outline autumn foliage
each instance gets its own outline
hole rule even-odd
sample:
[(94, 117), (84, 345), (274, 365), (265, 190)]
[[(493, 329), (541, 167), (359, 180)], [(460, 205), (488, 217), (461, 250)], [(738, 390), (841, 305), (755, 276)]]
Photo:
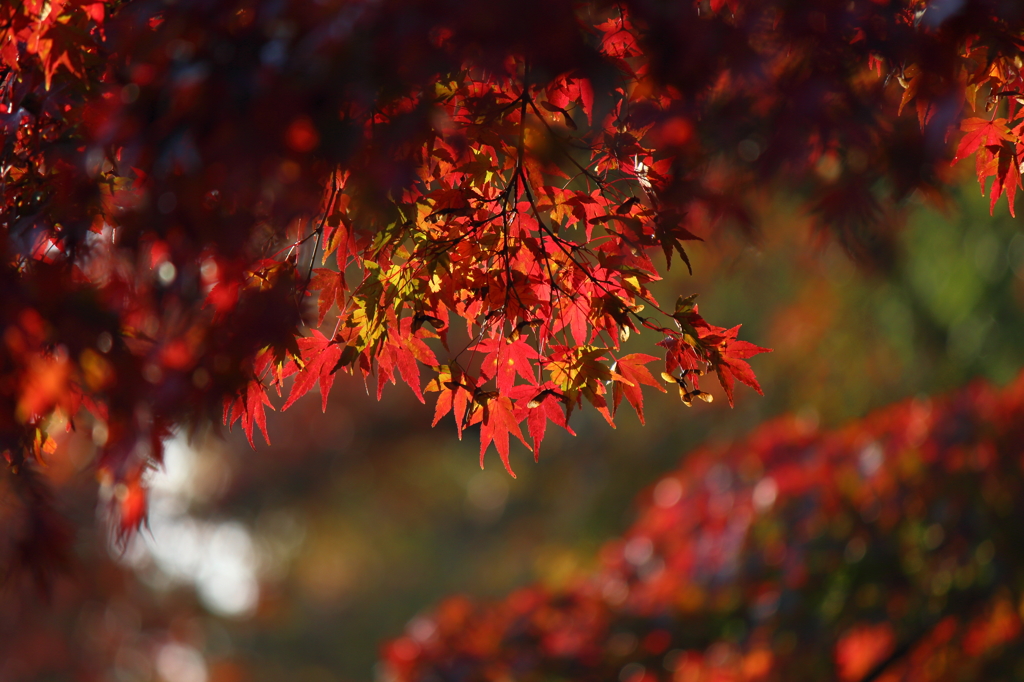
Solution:
[(392, 680), (564, 679), (569, 680), (692, 681), (1013, 679), (1021, 673), (1022, 627), (1021, 550), (1017, 526), (1023, 507), (1024, 379), (1000, 391), (980, 383), (945, 398), (906, 400), (832, 432), (821, 432), (809, 421), (788, 417), (763, 426), (741, 441), (688, 454), (681, 465), (639, 496), (636, 520), (624, 535), (601, 548), (593, 572), (576, 578), (563, 588), (528, 587), (497, 602), (482, 603), (455, 596), (412, 622), (404, 636), (387, 644), (382, 653)]
[[(760, 391), (747, 359), (766, 350), (704, 320), (692, 296), (657, 300), (650, 288), (672, 264), (690, 267), (687, 248), (722, 222), (756, 230), (759, 205), (771, 190), (802, 193), (822, 224), (865, 261), (888, 263), (899, 201), (915, 193), (941, 197), (952, 161), (974, 155), (983, 188), (1013, 205), (1019, 177), (1019, 67), (1024, 8), (1008, 0), (937, 2), (722, 0), (688, 2), (337, 0), (323, 2), (30, 0), (0, 7), (0, 139), (2, 146), (0, 445), (29, 514), (44, 515), (33, 463), (44, 462), (65, 429), (92, 429), (100, 479), (126, 533), (145, 515), (144, 472), (160, 462), (161, 444), (172, 429), (217, 421), (269, 439), (265, 412), (317, 388), (325, 405), (337, 372), (357, 373), (376, 394), (399, 380), (461, 431), (478, 424), (482, 459), (492, 442), (509, 473), (510, 440), (519, 440), (537, 455), (548, 426), (570, 430), (572, 412), (589, 404), (610, 423), (624, 399), (643, 421), (643, 387), (677, 386), (683, 403), (713, 399), (701, 377), (713, 372), (731, 404), (736, 380)], [(659, 357), (622, 346), (641, 332)]]

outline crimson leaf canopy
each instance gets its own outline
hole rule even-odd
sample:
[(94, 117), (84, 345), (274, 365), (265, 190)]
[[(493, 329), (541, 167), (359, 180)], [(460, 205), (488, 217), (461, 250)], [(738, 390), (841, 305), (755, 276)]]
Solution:
[[(753, 229), (766, 196), (783, 189), (801, 195), (820, 224), (863, 261), (884, 267), (893, 257), (893, 230), (902, 200), (914, 194), (941, 198), (951, 179), (951, 162), (973, 156), (981, 188), (1013, 209), (1020, 178), (1023, 6), (1011, 0), (622, 0), (496, 0), (482, 4), (442, 0), (175, 0), (25, 0), (0, 7), (0, 322), (0, 445), (37, 537), (57, 531), (36, 468), (66, 428), (91, 428), (101, 481), (108, 486), (124, 533), (136, 527), (146, 512), (142, 473), (161, 460), (161, 442), (173, 428), (210, 422), (238, 423), (253, 443), (277, 392), (286, 407), (317, 386), (325, 406), (337, 372), (356, 373), (378, 392), (399, 379), (459, 430), (479, 424), (481, 459), (492, 442), (509, 473), (510, 440), (521, 440), (537, 455), (548, 426), (567, 429), (573, 410), (589, 405), (611, 423), (624, 398), (643, 420), (643, 386), (677, 388), (684, 404), (712, 399), (700, 379), (713, 372), (731, 404), (736, 380), (761, 391), (747, 359), (767, 350), (705, 320), (692, 297), (659, 303), (649, 288), (672, 263), (689, 268), (688, 245), (723, 221)], [(624, 341), (640, 331), (656, 355), (623, 352)]]

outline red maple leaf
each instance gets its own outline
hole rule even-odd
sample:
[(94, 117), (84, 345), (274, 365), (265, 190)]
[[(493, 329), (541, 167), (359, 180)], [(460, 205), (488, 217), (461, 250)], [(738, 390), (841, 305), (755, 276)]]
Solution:
[(1006, 125), (1006, 119), (998, 118), (991, 120), (979, 118), (968, 118), (961, 123), (961, 128), (965, 133), (958, 146), (953, 162), (953, 164), (969, 156), (977, 151), (983, 146), (1000, 146), (1003, 140), (1012, 140), (1012, 136)]
[(487, 379), (495, 379), (498, 392), (507, 395), (514, 385), (516, 373), (532, 384), (536, 384), (533, 363), (539, 356), (535, 348), (530, 345), (521, 337), (513, 341), (503, 338), (484, 339), (472, 346), (470, 350), (486, 353), (485, 358), (481, 366), (481, 373)]
[(653, 386), (663, 393), (667, 391), (655, 380), (651, 373), (644, 365), (659, 359), (645, 354), (632, 354), (619, 358), (613, 368), (614, 373), (613, 396), (613, 414), (616, 410), (624, 396), (636, 411), (641, 424), (645, 424), (643, 412), (643, 398), (641, 385)]
[(266, 390), (259, 378), (254, 378), (248, 383), (244, 392), (233, 400), (225, 399), (224, 416), (224, 423), (229, 426), (240, 420), (242, 428), (251, 447), (255, 448), (253, 436), (254, 427), (258, 426), (266, 442), (270, 444), (269, 438), (266, 426), (266, 417), (264, 406), (268, 406), (273, 410), (273, 406), (266, 394)]
[(397, 338), (387, 340), (378, 351), (378, 371), (377, 396), (379, 401), (382, 394), (384, 384), (388, 381), (395, 385), (395, 369), (399, 372), (404, 382), (408, 384), (421, 403), (426, 403), (420, 385), (420, 376), (419, 363), (436, 368), (439, 364), (433, 352), (426, 343), (412, 332), (414, 321), (410, 316), (400, 320)]
[(450, 367), (446, 366), (439, 367), (438, 376), (429, 382), (425, 389), (429, 392), (439, 392), (435, 408), (435, 412), (432, 426), (436, 426), (439, 421), (451, 411), (455, 419), (458, 437), (461, 441), (466, 412), (468, 407), (472, 401), (476, 388), (476, 381), (472, 376), (465, 374), (459, 366), (453, 363)]
[(730, 406), (733, 406), (734, 378), (749, 386), (763, 396), (763, 392), (752, 369), (746, 359), (760, 353), (771, 352), (771, 349), (761, 347), (749, 342), (736, 339), (740, 325), (730, 329), (711, 328), (713, 333), (721, 336), (721, 340), (717, 345), (712, 354), (712, 361), (721, 384), (726, 393)]
[(1005, 192), (1011, 217), (1015, 217), (1015, 198), (1017, 189), (1021, 186), (1020, 164), (1015, 143), (1009, 141), (1003, 141), (999, 147), (997, 153), (995, 149), (990, 150), (994, 157), (987, 168), (992, 168), (991, 172), (986, 171), (986, 175), (995, 174), (995, 179), (990, 190), (990, 214), (994, 214), (995, 205), (1001, 195)]
[(347, 287), (343, 273), (324, 268), (313, 270), (314, 275), (310, 282), (309, 289), (320, 291), (318, 299), (318, 311), (317, 326), (322, 325), (327, 313), (333, 305), (337, 305), (340, 309), (344, 302), (344, 292)]
[[(288, 398), (281, 410), (286, 410), (297, 400), (311, 390), (318, 382), (322, 401), (322, 410), (326, 411), (328, 395), (335, 378), (335, 371), (341, 356), (342, 350), (339, 344), (335, 343), (317, 330), (312, 330), (312, 336), (299, 339), (298, 344), (302, 354), (303, 367), (298, 372)], [(297, 369), (297, 365), (293, 364), (290, 366)], [(289, 376), (290, 372), (283, 375)]]
[(483, 469), (484, 456), (489, 444), (493, 442), (506, 469), (512, 477), (516, 477), (509, 463), (509, 434), (516, 436), (524, 445), (528, 446), (521, 432), (512, 402), (507, 396), (496, 396), (489, 399), (484, 403), (481, 424), (481, 438), (480, 465)]
[(516, 402), (516, 415), (518, 421), (526, 421), (529, 434), (532, 441), (535, 461), (539, 461), (539, 450), (546, 431), (546, 425), (549, 420), (560, 426), (572, 435), (576, 435), (572, 428), (568, 426), (565, 408), (565, 398), (554, 383), (549, 381), (540, 386), (521, 385), (514, 388), (510, 395)]

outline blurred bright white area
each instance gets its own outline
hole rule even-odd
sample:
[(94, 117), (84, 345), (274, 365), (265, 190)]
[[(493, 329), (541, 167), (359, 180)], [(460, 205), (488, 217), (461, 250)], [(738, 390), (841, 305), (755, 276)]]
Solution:
[[(302, 529), (275, 518), (259, 522), (261, 537), (257, 539), (253, 531), (239, 520), (210, 520), (191, 515), (192, 507), (222, 494), (230, 478), (231, 468), (220, 451), (208, 443), (200, 453), (184, 434), (177, 434), (165, 443), (163, 467), (153, 472), (148, 480), (149, 494), (148, 525), (133, 537), (123, 552), (113, 551), (116, 558), (134, 569), (138, 575), (154, 589), (167, 590), (184, 584), (193, 586), (202, 602), (211, 612), (224, 617), (244, 618), (253, 614), (259, 602), (261, 578), (278, 578), (286, 571), (283, 567), (302, 543)], [(170, 652), (167, 665), (189, 667), (181, 652)], [(183, 674), (182, 682), (206, 680), (197, 673)]]
[(206, 664), (201, 654), (195, 649), (189, 646), (173, 642), (162, 645), (159, 650), (156, 657), (156, 669), (162, 679), (168, 682), (207, 682), (208, 672)]

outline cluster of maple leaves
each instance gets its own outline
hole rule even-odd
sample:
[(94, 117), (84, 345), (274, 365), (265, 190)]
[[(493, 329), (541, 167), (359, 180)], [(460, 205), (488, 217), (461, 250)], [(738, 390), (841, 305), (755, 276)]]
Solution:
[(894, 405), (833, 432), (821, 432), (805, 419), (790, 416), (763, 426), (738, 443), (698, 450), (640, 495), (636, 522), (621, 538), (608, 542), (598, 553), (597, 568), (561, 588), (525, 587), (500, 601), (479, 603), (455, 596), (412, 621), (405, 635), (387, 644), (381, 653), (393, 680), (561, 679), (636, 682), (707, 680), (883, 680), (998, 679), (1020, 669), (1022, 635), (1019, 519), (1024, 481), (1021, 456), (1024, 418), (1024, 375), (1003, 390), (979, 383), (945, 398), (911, 400)]
[[(1017, 90), (1024, 17), (1016, 3), (992, 0), (930, 5), (913, 1), (543, 2), (450, 3), (439, 0), (334, 0), (317, 3), (31, 0), (0, 7), (0, 117), (4, 339), (0, 352), (0, 445), (14, 472), (45, 458), (58, 428), (92, 428), (100, 475), (127, 531), (145, 515), (144, 473), (160, 460), (161, 442), (172, 429), (217, 420), (265, 435), (269, 393), (288, 391), (285, 408), (317, 385), (325, 403), (337, 371), (357, 372), (378, 390), (401, 379), (421, 400), (435, 400), (435, 422), (451, 413), (459, 431), (479, 423), (482, 457), (492, 442), (509, 472), (509, 440), (519, 439), (537, 454), (549, 422), (568, 430), (572, 411), (588, 403), (610, 422), (624, 398), (643, 420), (642, 386), (676, 385), (684, 404), (710, 399), (699, 378), (714, 371), (731, 404), (736, 379), (760, 391), (747, 359), (764, 349), (704, 320), (691, 296), (662, 307), (649, 289), (674, 259), (690, 266), (684, 244), (722, 220), (751, 225), (764, 186), (804, 191), (824, 223), (859, 254), (884, 259), (889, 209), (913, 191), (941, 191), (965, 101), (992, 116), (966, 119), (956, 158), (976, 154), (980, 180), (996, 176), (991, 195), (1012, 198), (1019, 184)], [(664, 350), (664, 366), (652, 373), (653, 355), (623, 352), (622, 343), (643, 330)], [(918, 116), (900, 116), (911, 101)]]
[[(328, 181), (322, 213), (308, 237), (314, 237), (311, 260), (333, 258), (335, 268), (312, 268), (307, 288), (318, 292), (317, 326), (332, 318), (331, 335), (317, 331), (299, 341), (299, 354), (269, 347), (257, 362), (257, 381), (225, 410), (225, 422), (241, 420), (251, 441), (253, 423), (265, 430), (263, 371), (279, 387), (283, 379), (296, 374), (285, 408), (318, 383), (325, 406), (335, 372), (347, 367), (375, 380), (378, 399), (385, 384), (401, 378), (423, 402), (425, 392), (437, 393), (435, 423), (451, 412), (458, 430), (480, 423), (481, 460), (492, 441), (509, 473), (509, 436), (528, 444), (520, 425), (525, 423), (536, 457), (549, 420), (566, 430), (572, 410), (586, 400), (609, 421), (624, 397), (643, 419), (642, 384), (664, 390), (645, 366), (658, 358), (643, 354), (619, 355), (620, 343), (642, 327), (661, 333), (667, 353), (664, 379), (678, 385), (684, 403), (711, 397), (698, 387), (698, 377), (710, 369), (716, 371), (732, 403), (734, 377), (760, 390), (745, 358), (766, 350), (737, 339), (737, 331), (710, 326), (699, 315), (692, 299), (681, 298), (671, 312), (661, 310), (647, 285), (660, 277), (649, 250), (662, 250), (668, 264), (675, 253), (688, 262), (682, 241), (695, 238), (674, 210), (660, 210), (657, 194), (670, 170), (668, 159), (655, 160), (628, 119), (627, 85), (595, 122), (594, 95), (589, 79), (564, 74), (534, 86), (530, 62), (512, 57), (486, 75), (466, 68), (419, 92), (366, 115), (366, 136), (429, 102), (436, 122), (423, 141), (405, 153), (414, 177), (378, 211), (368, 210), (354, 171), (337, 171)], [(637, 57), (624, 16), (612, 17), (594, 27), (602, 53), (637, 79), (625, 57)], [(448, 342), (452, 317), (466, 321), (466, 332), (456, 349)], [(436, 338), (449, 357), (440, 361), (426, 340)], [(433, 374), (424, 390), (420, 367)], [(351, 288), (352, 271), (362, 271)]]

